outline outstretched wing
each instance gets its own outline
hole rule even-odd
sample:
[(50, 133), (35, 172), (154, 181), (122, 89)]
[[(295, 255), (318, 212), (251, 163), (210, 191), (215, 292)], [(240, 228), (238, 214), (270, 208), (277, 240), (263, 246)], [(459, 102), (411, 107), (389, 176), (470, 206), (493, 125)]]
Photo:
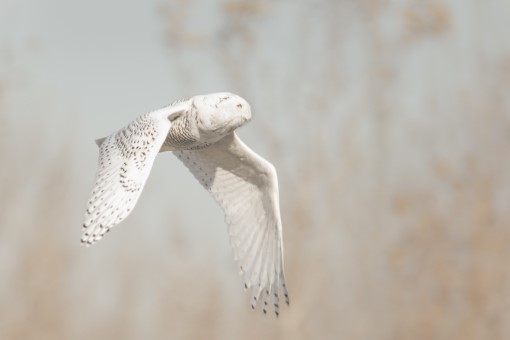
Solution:
[(183, 111), (183, 106), (171, 106), (141, 116), (124, 128), (113, 134), (96, 142), (100, 145), (99, 166), (93, 190), (89, 199), (85, 215), (85, 221), (83, 225), (84, 232), (80, 242), (90, 245), (98, 241), (114, 226), (120, 223), (129, 215), (136, 203), (148, 177), (154, 161), (169, 131), (172, 119)]
[(275, 313), (279, 315), (279, 296), (282, 291), (286, 303), (289, 303), (284, 274), (283, 261), (282, 229), (279, 209), (277, 176), (274, 167), (247, 147), (233, 132), (216, 143), (203, 149), (196, 150), (174, 151), (175, 155), (185, 164), (199, 182), (208, 190), (223, 209), (234, 254), (245, 277), (245, 288), (252, 288), (252, 309), (256, 306), (258, 300), (263, 301), (263, 310), (265, 314), (268, 309), (268, 301), (272, 300)]

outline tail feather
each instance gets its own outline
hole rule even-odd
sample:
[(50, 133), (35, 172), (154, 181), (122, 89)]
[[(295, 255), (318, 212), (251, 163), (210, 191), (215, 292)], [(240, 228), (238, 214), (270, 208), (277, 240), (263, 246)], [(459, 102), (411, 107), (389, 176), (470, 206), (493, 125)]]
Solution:
[(103, 138), (96, 139), (95, 142), (99, 148), (107, 137), (103, 137)]

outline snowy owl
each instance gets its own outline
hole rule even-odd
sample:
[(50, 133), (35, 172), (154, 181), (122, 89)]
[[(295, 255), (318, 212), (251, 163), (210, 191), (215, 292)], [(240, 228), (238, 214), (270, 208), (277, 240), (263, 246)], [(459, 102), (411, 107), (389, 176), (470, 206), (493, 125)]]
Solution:
[(240, 140), (234, 131), (252, 118), (249, 104), (242, 98), (229, 92), (195, 96), (187, 100), (177, 101), (168, 106), (141, 116), (119, 131), (96, 141), (99, 147), (99, 168), (85, 214), (84, 231), (81, 242), (86, 245), (94, 244), (129, 215), (136, 203), (147, 179), (156, 156), (159, 152), (172, 151), (223, 209), (234, 256), (244, 277), (244, 287), (252, 289), (251, 306), (254, 310), (260, 300), (264, 314), (271, 308), (279, 316), (279, 300), (282, 293), (285, 303), (289, 304), (284, 272), (282, 229), (279, 207), (277, 175), (274, 166), (254, 152)]

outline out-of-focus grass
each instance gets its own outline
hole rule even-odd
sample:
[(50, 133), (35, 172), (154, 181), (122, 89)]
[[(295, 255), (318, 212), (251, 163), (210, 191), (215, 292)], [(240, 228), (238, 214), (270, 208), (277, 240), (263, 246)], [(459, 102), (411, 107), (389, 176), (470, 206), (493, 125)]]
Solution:
[(2, 249), (0, 259), (4, 274), (0, 290), (1, 303), (0, 312), (0, 337), (7, 339), (50, 338), (63, 338), (67, 327), (62, 321), (66, 319), (65, 282), (72, 260), (72, 252), (61, 240), (62, 234), (67, 235), (67, 231), (59, 228), (70, 221), (69, 210), (73, 201), (70, 169), (68, 163), (69, 155), (64, 154), (48, 168), (34, 168), (41, 165), (41, 153), (44, 149), (36, 147), (29, 149), (17, 148), (16, 144), (22, 136), (15, 134), (8, 121), (4, 120), (0, 134), (1, 144), (9, 147), (2, 149), (0, 157), (4, 163), (2, 174), (2, 187), (0, 225), (1, 245)]

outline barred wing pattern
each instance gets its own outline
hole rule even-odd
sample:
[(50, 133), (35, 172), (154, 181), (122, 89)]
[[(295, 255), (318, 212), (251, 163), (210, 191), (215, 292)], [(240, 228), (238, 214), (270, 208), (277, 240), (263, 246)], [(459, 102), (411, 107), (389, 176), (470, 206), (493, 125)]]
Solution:
[(100, 145), (99, 166), (93, 190), (90, 196), (85, 214), (84, 233), (81, 239), (82, 244), (91, 245), (98, 241), (114, 226), (120, 223), (129, 215), (136, 203), (144, 186), (156, 156), (165, 140), (171, 124), (168, 110), (161, 110), (142, 115), (126, 127), (98, 142)]
[(231, 244), (235, 258), (238, 262), (245, 279), (245, 289), (252, 288), (252, 300), (251, 305), (254, 310), (258, 300), (262, 301), (262, 309), (265, 314), (268, 310), (268, 303), (271, 299), (275, 315), (279, 316), (279, 302), (280, 292), (283, 293), (284, 301), (289, 304), (283, 265), (282, 229), (279, 209), (277, 176), (274, 167), (247, 147), (235, 134), (231, 133), (216, 143), (202, 149), (175, 151), (174, 154), (185, 164), (195, 177), (212, 195), (224, 210)]

